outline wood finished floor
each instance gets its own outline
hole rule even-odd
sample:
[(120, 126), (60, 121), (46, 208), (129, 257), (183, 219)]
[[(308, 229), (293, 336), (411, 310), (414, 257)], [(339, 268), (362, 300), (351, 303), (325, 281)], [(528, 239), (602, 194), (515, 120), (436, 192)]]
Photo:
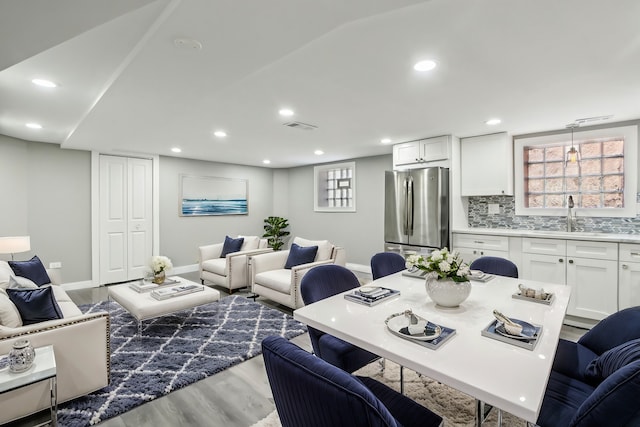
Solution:
[[(179, 426), (248, 427), (270, 414), (275, 408), (271, 392), (266, 375), (262, 356), (258, 356), (224, 371), (152, 401), (139, 406), (121, 415), (100, 423), (100, 427), (122, 427), (126, 426), (147, 427)], [(68, 291), (69, 295), (77, 305), (107, 300), (107, 287), (96, 288)], [(11, 427), (30, 426), (47, 419), (47, 414), (41, 413), (10, 424)], [(564, 325), (561, 334), (561, 338), (576, 341), (586, 330)], [(291, 341), (311, 352), (311, 347), (308, 334), (302, 334)], [(259, 299), (257, 301), (269, 306), (291, 314), (291, 309)], [(191, 281), (199, 281), (197, 272), (180, 275)], [(246, 290), (235, 291), (233, 295), (249, 295)], [(229, 295), (220, 288), (216, 288), (221, 292), (221, 297)]]

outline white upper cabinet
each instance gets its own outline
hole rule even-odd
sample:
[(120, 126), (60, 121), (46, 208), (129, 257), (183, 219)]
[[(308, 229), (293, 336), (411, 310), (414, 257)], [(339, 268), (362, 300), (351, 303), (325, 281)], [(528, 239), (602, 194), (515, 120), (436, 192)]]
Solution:
[(513, 146), (507, 133), (492, 134), (465, 138), (461, 138), (461, 196), (513, 195)]
[(449, 159), (450, 147), (450, 139), (447, 135), (443, 136), (397, 144), (393, 146), (393, 159), (394, 169), (404, 169), (416, 167), (424, 167), (431, 166), (430, 162), (444, 161)]

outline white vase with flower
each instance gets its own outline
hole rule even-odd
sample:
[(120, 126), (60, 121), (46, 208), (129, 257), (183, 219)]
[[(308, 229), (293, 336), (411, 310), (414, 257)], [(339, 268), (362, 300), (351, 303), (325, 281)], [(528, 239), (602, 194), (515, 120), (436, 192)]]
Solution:
[(164, 256), (153, 256), (150, 261), (150, 265), (153, 275), (153, 282), (157, 284), (161, 284), (165, 281), (166, 277), (166, 271), (171, 269), (173, 267), (171, 261), (168, 257)]
[(406, 260), (406, 265), (409, 270), (413, 270), (418, 269), (427, 272), (425, 284), (426, 291), (429, 296), (438, 306), (447, 307), (457, 307), (468, 298), (471, 291), (471, 284), (468, 278), (470, 273), (469, 266), (463, 261), (458, 253), (454, 251), (450, 252), (445, 246), (445, 248), (433, 251), (426, 257), (420, 254), (410, 255)]

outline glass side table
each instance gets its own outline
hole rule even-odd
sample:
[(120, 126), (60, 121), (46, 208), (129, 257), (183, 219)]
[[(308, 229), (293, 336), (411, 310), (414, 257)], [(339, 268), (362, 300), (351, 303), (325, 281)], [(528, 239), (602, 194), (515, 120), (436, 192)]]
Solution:
[[(51, 401), (50, 402), (51, 424), (57, 427), (57, 374), (55, 357), (52, 345), (41, 347), (35, 349), (36, 356), (32, 366), (26, 371), (19, 373), (14, 373), (10, 372), (8, 366), (0, 369), (0, 395), (42, 381), (49, 380)], [(39, 425), (45, 425), (50, 423), (48, 422)]]

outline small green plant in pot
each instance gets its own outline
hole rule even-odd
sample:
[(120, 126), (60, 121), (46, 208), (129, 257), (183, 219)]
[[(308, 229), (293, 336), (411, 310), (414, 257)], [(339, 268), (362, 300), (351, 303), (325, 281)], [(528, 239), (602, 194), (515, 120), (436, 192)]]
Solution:
[(288, 236), (291, 232), (283, 230), (289, 226), (287, 218), (285, 218), (274, 216), (270, 216), (264, 220), (264, 228), (265, 232), (262, 237), (266, 237), (268, 240), (268, 245), (275, 251), (279, 251), (284, 244), (283, 237)]

